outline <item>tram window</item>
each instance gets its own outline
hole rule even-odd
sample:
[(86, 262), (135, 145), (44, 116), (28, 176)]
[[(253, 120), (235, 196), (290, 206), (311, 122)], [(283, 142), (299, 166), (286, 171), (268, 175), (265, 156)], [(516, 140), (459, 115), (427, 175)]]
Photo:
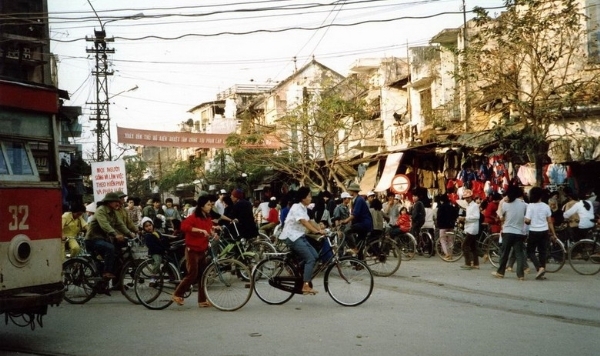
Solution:
[(28, 145), (22, 142), (4, 141), (0, 141), (0, 157), (2, 157), (0, 161), (0, 178), (12, 180), (39, 181), (39, 176), (37, 168), (34, 163), (33, 157)]
[(0, 175), (6, 175), (9, 173), (6, 161), (3, 154), (1, 148), (0, 151)]
[(29, 157), (25, 149), (25, 146), (21, 143), (10, 143), (6, 145), (7, 153), (14, 175), (32, 175), (33, 173), (31, 162), (29, 161)]

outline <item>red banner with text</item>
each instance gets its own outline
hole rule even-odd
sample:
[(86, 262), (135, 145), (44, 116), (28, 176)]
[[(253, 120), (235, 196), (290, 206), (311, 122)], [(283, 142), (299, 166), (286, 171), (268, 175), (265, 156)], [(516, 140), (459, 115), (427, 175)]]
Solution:
[[(146, 130), (117, 127), (117, 131), (118, 143), (133, 144), (156, 147), (177, 147), (184, 148), (188, 147), (201, 148), (225, 148), (228, 134), (211, 134), (183, 132), (171, 132)], [(249, 144), (243, 146), (246, 148), (257, 148), (276, 149), (281, 148), (281, 144), (275, 136), (266, 136), (261, 144)]]

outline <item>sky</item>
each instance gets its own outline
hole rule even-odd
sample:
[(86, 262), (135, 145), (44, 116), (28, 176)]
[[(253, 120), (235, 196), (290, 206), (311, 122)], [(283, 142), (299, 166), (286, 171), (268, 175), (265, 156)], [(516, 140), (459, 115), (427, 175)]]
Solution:
[[(102, 25), (108, 37), (114, 37), (114, 41), (108, 45), (116, 51), (109, 58), (110, 68), (114, 73), (108, 80), (112, 140), (116, 141), (116, 126), (149, 130), (178, 131), (178, 124), (192, 117), (188, 111), (201, 103), (216, 100), (217, 94), (237, 84), (277, 83), (292, 75), (294, 71), (314, 59), (345, 76), (352, 63), (360, 58), (407, 57), (407, 47), (427, 45), (432, 37), (444, 29), (461, 27), (463, 23), (462, 0), (221, 0), (171, 0), (167, 1), (145, 0), (48, 0), (51, 44), (51, 51), (58, 59), (58, 87), (69, 92), (71, 99), (66, 105), (82, 107), (83, 135), (74, 142), (84, 145), (84, 158), (90, 158), (95, 142), (94, 123), (89, 120), (96, 94), (95, 77), (91, 74), (95, 63), (93, 54), (87, 55), (86, 48), (92, 48), (92, 42), (87, 42)], [(473, 16), (471, 10), (476, 6), (487, 8), (492, 15), (501, 11), (505, 0), (465, 0), (468, 19)]]

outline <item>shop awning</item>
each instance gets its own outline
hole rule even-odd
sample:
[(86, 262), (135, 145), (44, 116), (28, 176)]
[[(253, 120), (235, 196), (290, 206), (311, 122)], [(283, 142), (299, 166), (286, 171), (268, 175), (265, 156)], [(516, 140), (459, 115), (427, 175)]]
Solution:
[(378, 168), (378, 162), (375, 162), (375, 164), (368, 167), (363, 177), (360, 182), (361, 193), (362, 192), (366, 193), (369, 191), (373, 190), (374, 185), (375, 186)]
[(390, 188), (392, 179), (396, 174), (399, 165), (402, 159), (404, 152), (399, 152), (387, 155), (386, 163), (383, 172), (379, 181), (375, 189), (375, 192), (382, 192), (387, 190)]

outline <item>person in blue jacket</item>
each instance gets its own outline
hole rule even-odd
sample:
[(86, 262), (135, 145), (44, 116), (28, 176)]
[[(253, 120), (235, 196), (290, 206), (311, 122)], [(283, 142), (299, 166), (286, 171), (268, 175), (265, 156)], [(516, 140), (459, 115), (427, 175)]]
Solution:
[[(348, 190), (352, 196), (351, 207), (352, 207), (350, 216), (340, 223), (345, 224), (349, 224), (350, 228), (346, 232), (349, 247), (347, 252), (355, 255), (359, 254), (356, 248), (356, 242), (366, 240), (367, 236), (373, 229), (373, 222), (371, 213), (367, 204), (364, 198), (358, 194), (360, 190), (360, 186), (355, 183), (349, 184)], [(356, 234), (356, 240), (353, 238)]]

